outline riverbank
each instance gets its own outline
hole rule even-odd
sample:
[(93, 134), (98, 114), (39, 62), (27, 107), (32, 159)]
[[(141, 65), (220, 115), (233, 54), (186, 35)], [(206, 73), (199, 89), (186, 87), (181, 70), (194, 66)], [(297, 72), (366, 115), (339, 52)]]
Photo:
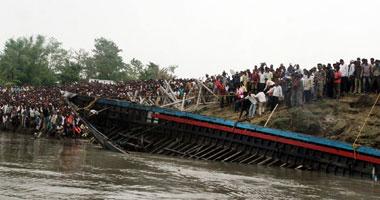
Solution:
[[(281, 103), (269, 122), (268, 127), (283, 130), (296, 132), (351, 143), (353, 143), (377, 96), (374, 94), (368, 94), (358, 95), (348, 94), (338, 100), (332, 99), (325, 99), (320, 102), (314, 102), (310, 104), (306, 104), (302, 107), (286, 109), (283, 100)], [(357, 143), (364, 146), (368, 146), (376, 148), (380, 148), (380, 102), (375, 107)], [(234, 112), (232, 107), (220, 109), (218, 105), (213, 105), (202, 108), (198, 114), (211, 116), (235, 121), (239, 118), (239, 113)], [(263, 126), (271, 113), (267, 110), (261, 117), (256, 113), (254, 118), (249, 122), (242, 122)]]

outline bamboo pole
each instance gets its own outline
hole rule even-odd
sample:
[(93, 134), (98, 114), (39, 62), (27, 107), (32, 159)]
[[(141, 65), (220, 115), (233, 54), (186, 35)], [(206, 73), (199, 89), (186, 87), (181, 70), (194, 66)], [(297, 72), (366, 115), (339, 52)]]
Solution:
[(170, 103), (160, 106), (161, 107), (166, 107), (178, 104), (182, 102), (183, 101), (177, 101)]
[(266, 127), (273, 114), (278, 106), (278, 104), (276, 104), (275, 108), (273, 110), (267, 120), (264, 126), (265, 127)]
[(184, 111), (185, 100), (186, 98), (186, 93), (184, 93), (181, 107), (181, 111)]
[(220, 98), (214, 93), (212, 92), (214, 91), (212, 91), (205, 85), (200, 81), (198, 79), (197, 82), (201, 85), (213, 95), (218, 99)]
[(201, 91), (202, 87), (199, 83), (198, 88), (199, 86), (198, 90), (199, 88), (197, 101), (196, 105), (195, 110), (198, 108), (200, 100), (201, 95)]
[(169, 89), (170, 94), (174, 95), (173, 96), (174, 99), (175, 97), (175, 100), (178, 100), (174, 94), (174, 92), (171, 87), (169, 83), (171, 82), (169, 80), (169, 82), (165, 80), (164, 80), (166, 84), (168, 89)]
[(167, 91), (161, 86), (160, 85), (160, 90), (166, 95), (167, 95), (168, 98), (174, 102), (179, 101), (175, 98)]

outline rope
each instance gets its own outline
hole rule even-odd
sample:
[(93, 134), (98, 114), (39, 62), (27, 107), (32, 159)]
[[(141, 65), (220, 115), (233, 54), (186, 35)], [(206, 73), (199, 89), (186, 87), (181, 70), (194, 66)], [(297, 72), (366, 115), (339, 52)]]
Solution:
[(76, 111), (83, 110), (81, 109), (86, 110), (87, 110), (91, 108), (95, 103), (98, 99), (96, 96), (93, 101), (89, 103), (86, 107), (76, 109), (78, 110)]
[(354, 141), (353, 145), (354, 155), (355, 160), (356, 158), (356, 149), (361, 145), (357, 145), (356, 143), (360, 136), (369, 118), (380, 97), (380, 93), (379, 93), (373, 105), (364, 122), (355, 140)]

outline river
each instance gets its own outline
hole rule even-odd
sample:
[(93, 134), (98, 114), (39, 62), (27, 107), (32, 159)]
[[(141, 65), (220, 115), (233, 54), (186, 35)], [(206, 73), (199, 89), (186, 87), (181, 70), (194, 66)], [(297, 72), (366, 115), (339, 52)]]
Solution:
[(380, 182), (376, 182), (366, 179), (345, 177), (307, 171), (303, 171), (273, 167), (202, 161), (139, 153), (133, 153), (127, 156), (107, 151), (96, 145), (80, 140), (58, 140), (41, 138), (35, 141), (32, 136), (6, 132), (0, 132), (0, 199), (126, 199), (380, 199)]

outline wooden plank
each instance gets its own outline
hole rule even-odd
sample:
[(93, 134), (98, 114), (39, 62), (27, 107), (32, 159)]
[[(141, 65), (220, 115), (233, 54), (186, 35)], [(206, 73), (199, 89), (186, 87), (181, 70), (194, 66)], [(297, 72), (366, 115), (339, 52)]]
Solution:
[(229, 162), (239, 162), (239, 161), (248, 157), (249, 157), (249, 154), (247, 154), (243, 152), (243, 154), (238, 157), (237, 157), (234, 159)]
[(204, 158), (206, 157), (206, 156), (213, 153), (218, 150), (220, 150), (220, 148), (216, 146), (213, 146), (216, 148), (210, 151), (205, 153), (206, 154), (200, 155), (199, 156), (199, 157), (205, 160), (208, 160)]
[(241, 161), (238, 163), (243, 163), (250, 160), (251, 159), (252, 159), (258, 156), (258, 153), (257, 153), (253, 155), (252, 155)]
[(170, 85), (170, 80), (169, 82), (166, 80), (164, 80), (165, 84), (166, 84), (168, 89), (169, 89), (169, 91), (173, 96), (173, 97), (175, 100), (176, 102), (178, 100), (175, 95), (175, 94)]
[(169, 141), (163, 143), (159, 146), (154, 149), (155, 150), (150, 151), (150, 153), (157, 153), (155, 152), (163, 148), (170, 143), (171, 143), (176, 140), (172, 139), (173, 140), (168, 140), (168, 138), (164, 138)]
[(212, 91), (205, 85), (200, 81), (198, 79), (197, 82), (201, 85), (207, 90), (214, 96), (218, 99), (220, 98), (215, 94), (212, 92), (214, 91)]
[(221, 161), (221, 162), (225, 162), (232, 158), (233, 158), (241, 153), (242, 152), (238, 151), (237, 152), (230, 156)]
[[(176, 140), (170, 144), (166, 147), (164, 148), (170, 148), (176, 144), (180, 142), (177, 140)], [(159, 154), (165, 150), (163, 149), (161, 149), (161, 150), (156, 153)]]
[(212, 155), (205, 160), (210, 160), (217, 156), (221, 156), (219, 155), (226, 153), (226, 152), (231, 150), (228, 149), (223, 149), (217, 153)]
[(211, 149), (212, 148), (214, 147), (212, 146), (205, 146), (207, 147), (202, 150), (198, 149), (198, 150), (195, 154), (190, 156), (190, 158), (194, 156), (196, 156), (206, 151)]
[(181, 105), (181, 109), (179, 110), (184, 111), (184, 107), (185, 103), (186, 93), (184, 93), (183, 96), (182, 104)]
[(260, 162), (260, 163), (257, 164), (259, 165), (265, 165), (267, 163), (272, 161), (273, 159), (270, 157), (266, 159), (265, 160)]
[(184, 155), (189, 156), (187, 157), (191, 156), (191, 152), (192, 153), (195, 151), (199, 151), (199, 149), (201, 149), (205, 146), (203, 145), (198, 145), (194, 146), (193, 148), (191, 148), (185, 152), (184, 151)]
[(228, 152), (226, 152), (214, 159), (215, 161), (219, 160), (233, 152), (234, 152), (234, 150), (228, 149), (227, 148)]
[(201, 92), (201, 88), (200, 86), (198, 93), (197, 102), (196, 103), (195, 110), (198, 108), (200, 100)]
[(281, 165), (281, 160), (279, 159), (275, 159), (275, 160), (268, 164), (267, 165), (267, 166), (271, 166), (278, 165), (279, 162)]
[(263, 156), (260, 156), (252, 161), (251, 161), (246, 164), (253, 164), (258, 162), (264, 158), (266, 157), (262, 155)]

